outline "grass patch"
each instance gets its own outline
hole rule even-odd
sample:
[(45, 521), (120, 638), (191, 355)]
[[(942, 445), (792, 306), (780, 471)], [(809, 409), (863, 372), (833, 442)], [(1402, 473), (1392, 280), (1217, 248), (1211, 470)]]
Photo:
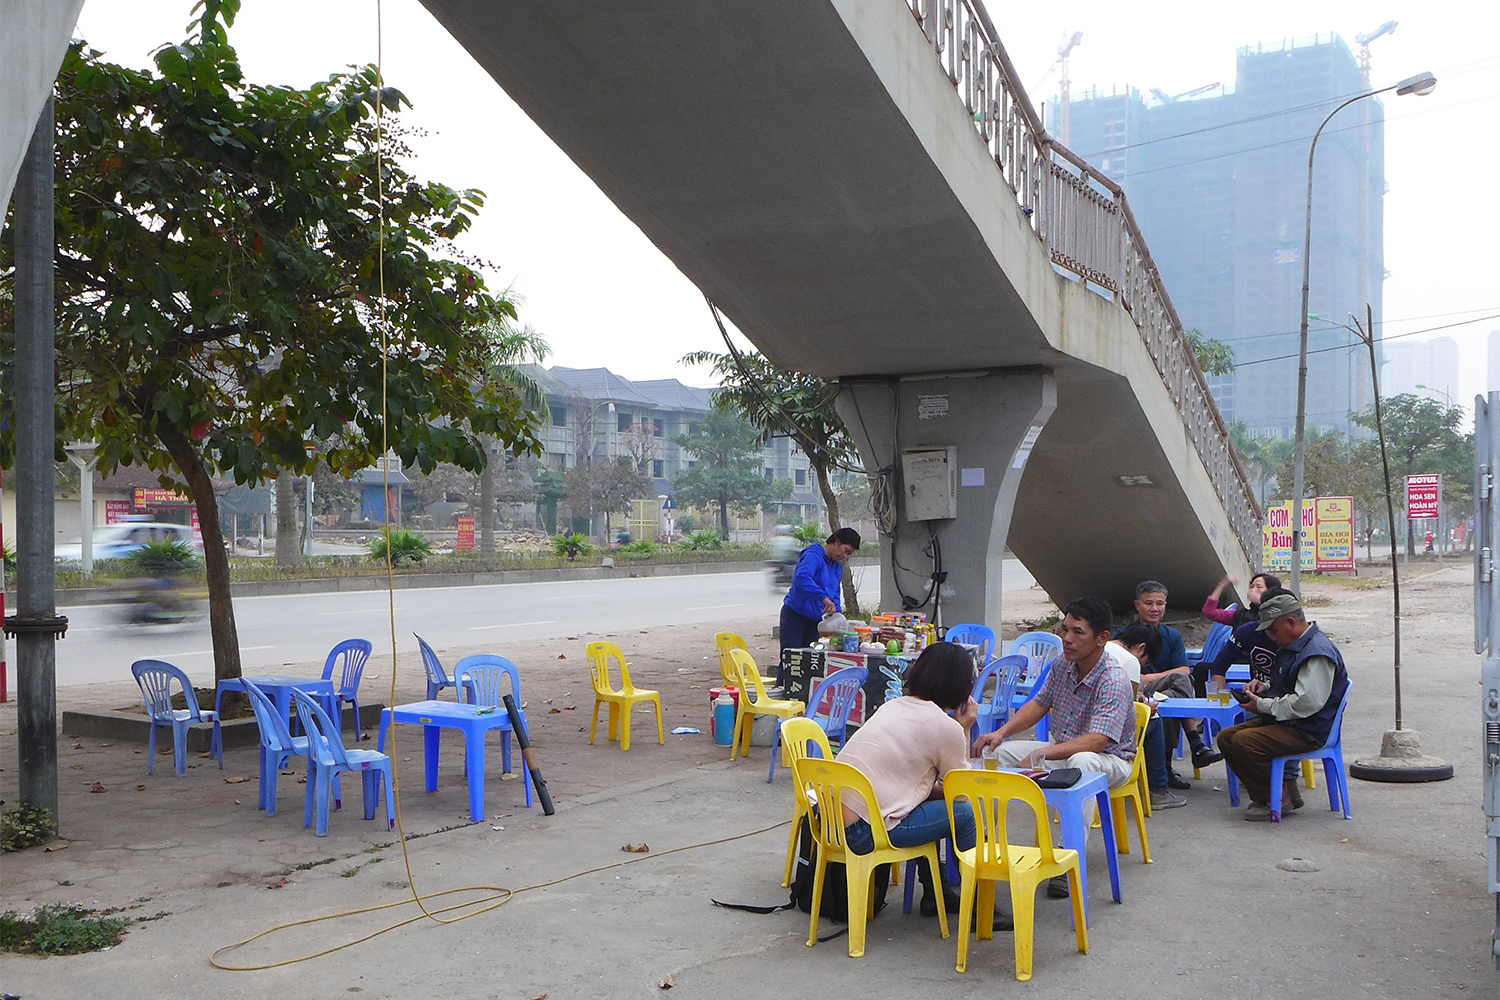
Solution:
[(357, 875), (360, 870), (360, 866), (356, 865), (343, 870), (340, 875), (341, 878), (351, 878)]
[(99, 916), (96, 911), (74, 905), (54, 904), (37, 907), (30, 916), (21, 917), (14, 911), (0, 913), (0, 950), (48, 955), (72, 955), (108, 948), (119, 942), (129, 921), (123, 918)]

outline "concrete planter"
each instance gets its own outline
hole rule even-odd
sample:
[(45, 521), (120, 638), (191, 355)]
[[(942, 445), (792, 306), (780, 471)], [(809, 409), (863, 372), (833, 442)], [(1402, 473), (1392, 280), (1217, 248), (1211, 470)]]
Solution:
[[(133, 712), (113, 711), (64, 711), (62, 721), (62, 735), (146, 745), (150, 737), (150, 721), (145, 715)], [(221, 724), (223, 742), (226, 749), (253, 747), (259, 744), (259, 729), (253, 717), (228, 721)], [(188, 731), (187, 748), (190, 752), (208, 752), (212, 744), (212, 723), (202, 723), (191, 726)], [(377, 736), (383, 704), (362, 705), (360, 709), (360, 719), (365, 731)], [(160, 727), (157, 734), (157, 748), (172, 748), (173, 738), (171, 727)], [(354, 721), (352, 711), (344, 713), (344, 732), (352, 735)]]

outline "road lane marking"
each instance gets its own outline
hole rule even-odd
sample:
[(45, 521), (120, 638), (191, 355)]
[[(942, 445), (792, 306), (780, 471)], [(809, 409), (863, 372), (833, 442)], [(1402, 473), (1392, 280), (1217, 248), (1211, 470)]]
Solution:
[(469, 627), (469, 630), (483, 630), (529, 626), (533, 625), (552, 624), (556, 622), (550, 620), (538, 621), (480, 626), (475, 626)]
[(732, 604), (728, 604), (708, 606), (692, 607), (684, 609), (690, 612), (694, 611), (726, 609), (733, 608), (744, 607), (745, 603), (736, 603)]
[[(315, 616), (329, 616), (359, 614), (388, 614), (391, 609), (385, 608), (374, 608), (372, 609), (360, 609), (340, 611), (322, 612), (315, 613)], [(394, 611), (401, 612), (406, 609), (397, 606)]]
[[(183, 656), (212, 655), (214, 650), (207, 650), (205, 651), (165, 652), (160, 655), (167, 656)], [(240, 647), (240, 652), (267, 650), (277, 648), (273, 645), (264, 645), (262, 646)]]

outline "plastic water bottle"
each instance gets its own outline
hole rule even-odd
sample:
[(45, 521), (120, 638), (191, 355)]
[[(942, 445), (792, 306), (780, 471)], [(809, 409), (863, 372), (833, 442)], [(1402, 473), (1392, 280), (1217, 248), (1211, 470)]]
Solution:
[(736, 709), (734, 700), (728, 692), (722, 690), (714, 703), (713, 720), (714, 744), (721, 746), (728, 746), (732, 745), (736, 719)]

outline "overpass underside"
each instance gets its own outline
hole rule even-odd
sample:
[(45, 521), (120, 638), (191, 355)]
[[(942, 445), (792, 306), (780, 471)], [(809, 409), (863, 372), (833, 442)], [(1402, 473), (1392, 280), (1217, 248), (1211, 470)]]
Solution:
[[(1147, 311), (1125, 291), (1150, 280), (1138, 252), (1111, 282), (1107, 266), (1077, 265), (1096, 280), (1088, 284), (1056, 267), (1058, 232), (1094, 227), (1094, 245), (1114, 232), (1083, 213), (1102, 198), (1087, 180), (1067, 190), (1046, 179), (1038, 151), (978, 134), (974, 107), (992, 112), (991, 135), (1017, 134), (1018, 100), (965, 76), (961, 67), (991, 54), (975, 44), (972, 8), (931, 0), (926, 31), (947, 17), (959, 25), (936, 46), (904, 0), (785, 0), (598, 4), (573, 0), (504, 5), (470, 0), (423, 2), (529, 115), (763, 352), (779, 365), (844, 380), (840, 408), (869, 469), (886, 469), (896, 508), (883, 565), (887, 593), (925, 594), (931, 580), (933, 537), (943, 552), (945, 620), (1000, 620), (1000, 555), (1008, 545), (1057, 601), (1095, 592), (1127, 607), (1134, 582), (1150, 576), (1168, 583), (1177, 606), (1194, 607), (1224, 572), (1248, 574), (1246, 511), (1226, 510), (1223, 459), (1202, 457), (1203, 407), (1184, 417), (1202, 378), (1158, 322), (1143, 333), (1126, 307)], [(963, 477), (956, 520), (908, 521), (900, 453), (922, 445), (957, 445)]]

